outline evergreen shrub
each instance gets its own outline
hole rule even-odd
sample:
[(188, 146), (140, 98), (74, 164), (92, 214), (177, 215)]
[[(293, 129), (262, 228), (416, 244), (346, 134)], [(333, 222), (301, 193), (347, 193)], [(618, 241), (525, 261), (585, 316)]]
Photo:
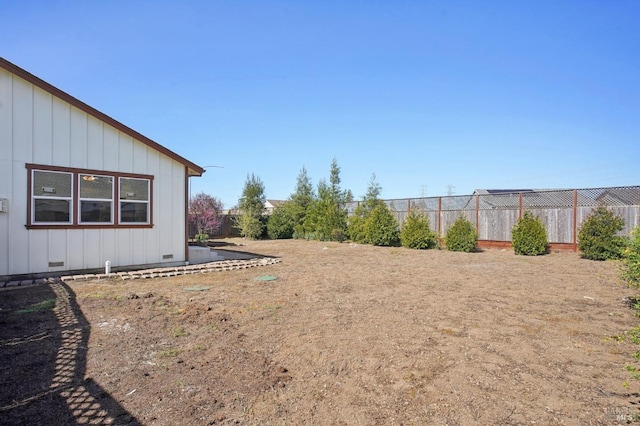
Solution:
[(631, 235), (627, 243), (627, 247), (624, 249), (622, 257), (622, 278), (635, 287), (640, 287), (640, 227), (636, 227), (631, 233)]
[(431, 230), (428, 216), (418, 209), (411, 209), (407, 217), (402, 226), (400, 233), (400, 237), (401, 245), (408, 248), (417, 249), (430, 249), (437, 246), (437, 235)]
[(293, 238), (294, 232), (295, 220), (292, 215), (293, 205), (289, 206), (290, 201), (275, 207), (272, 213), (268, 218), (267, 227), (267, 234), (270, 239), (288, 239)]
[(534, 256), (547, 253), (548, 249), (548, 241), (546, 229), (540, 218), (536, 217), (529, 211), (525, 211), (523, 216), (519, 220), (512, 230), (512, 243), (515, 253), (519, 255), (525, 255)]
[(371, 212), (369, 216), (365, 220), (364, 227), (366, 243), (378, 246), (390, 246), (397, 245), (399, 240), (398, 231), (398, 223), (385, 202), (379, 202)]
[(626, 238), (616, 234), (624, 228), (624, 220), (612, 211), (603, 206), (599, 206), (585, 219), (580, 228), (578, 234), (578, 247), (583, 258), (594, 260), (603, 260), (620, 259), (626, 244)]
[(475, 250), (478, 238), (476, 228), (468, 219), (461, 215), (448, 230), (445, 236), (445, 244), (448, 250), (453, 251), (470, 252)]

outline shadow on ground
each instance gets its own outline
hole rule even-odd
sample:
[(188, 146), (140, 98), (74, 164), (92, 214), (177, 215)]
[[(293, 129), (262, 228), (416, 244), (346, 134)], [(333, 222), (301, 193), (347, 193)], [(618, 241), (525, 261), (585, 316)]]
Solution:
[(243, 246), (225, 241), (209, 241), (206, 246), (215, 251), (226, 260), (244, 260), (260, 258), (275, 258), (276, 256), (255, 253), (243, 250)]
[(94, 381), (85, 377), (86, 367), (86, 354), (90, 331), (89, 324), (78, 307), (73, 291), (61, 281), (52, 279), (47, 284), (0, 290), (0, 356), (4, 362), (0, 365), (0, 424), (24, 425), (43, 424), (53, 425), (96, 424), (140, 425), (140, 423)]

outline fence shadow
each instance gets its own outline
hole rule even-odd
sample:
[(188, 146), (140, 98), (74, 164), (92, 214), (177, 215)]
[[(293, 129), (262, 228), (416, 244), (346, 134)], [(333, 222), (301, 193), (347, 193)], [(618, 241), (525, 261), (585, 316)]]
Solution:
[(0, 291), (0, 355), (4, 361), (0, 369), (0, 424), (25, 425), (39, 424), (58, 425), (97, 424), (140, 425), (139, 421), (127, 411), (94, 381), (85, 377), (90, 326), (77, 304), (74, 292), (59, 279), (50, 279), (49, 283)]

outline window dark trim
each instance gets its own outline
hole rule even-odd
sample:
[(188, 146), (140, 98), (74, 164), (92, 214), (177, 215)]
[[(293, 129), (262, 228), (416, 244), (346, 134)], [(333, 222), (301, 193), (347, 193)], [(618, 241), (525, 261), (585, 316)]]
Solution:
[[(27, 163), (26, 166), (28, 176), (27, 180), (28, 190), (26, 229), (93, 229), (116, 228), (126, 229), (137, 228), (153, 228), (153, 192), (154, 176), (144, 174), (126, 173), (98, 170), (42, 165)], [(73, 190), (71, 207), (72, 211), (72, 218), (71, 223), (56, 224), (52, 223), (41, 224), (32, 222), (33, 194), (33, 170), (42, 171), (64, 172), (72, 174), (72, 186)], [(114, 181), (113, 208), (114, 212), (113, 223), (79, 223), (79, 184), (80, 174), (92, 174), (113, 177)], [(120, 204), (120, 178), (125, 178), (144, 179), (149, 181), (149, 198), (148, 203), (149, 213), (149, 223), (138, 224), (129, 222), (121, 224), (119, 208)]]

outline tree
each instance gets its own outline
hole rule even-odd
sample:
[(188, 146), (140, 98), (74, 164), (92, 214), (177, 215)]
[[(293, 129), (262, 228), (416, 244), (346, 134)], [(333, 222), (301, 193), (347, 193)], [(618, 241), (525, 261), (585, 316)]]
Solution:
[(240, 212), (235, 225), (240, 231), (241, 235), (250, 239), (257, 239), (261, 237), (265, 229), (265, 201), (266, 201), (264, 185), (260, 178), (253, 174), (247, 175), (247, 179), (241, 196), (238, 205)]
[(292, 223), (293, 230), (292, 237), (297, 238), (305, 238), (304, 226), (304, 222), (309, 208), (316, 198), (311, 180), (308, 175), (306, 168), (303, 166), (297, 177), (295, 192), (291, 194), (284, 212), (282, 212)]
[(330, 178), (329, 184), (322, 178), (318, 184), (318, 196), (309, 206), (306, 213), (304, 221), (303, 228), (305, 238), (324, 240), (342, 241), (346, 238), (347, 228), (347, 213), (345, 207), (345, 203), (346, 193), (341, 190), (340, 185), (340, 169), (337, 164), (337, 160), (334, 158), (331, 165)]
[(349, 217), (349, 224), (348, 228), (351, 239), (356, 242), (384, 246), (395, 245), (398, 241), (398, 223), (386, 203), (379, 199), (381, 188), (376, 179), (376, 175), (372, 173), (367, 192), (362, 202), (358, 204), (353, 216)]
[(314, 200), (315, 196), (312, 184), (305, 167), (303, 166), (297, 177), (295, 192), (290, 195), (287, 201), (275, 207), (273, 212), (269, 217), (267, 225), (267, 235), (271, 239), (304, 238), (305, 234), (303, 224), (309, 207)]
[(340, 174), (340, 167), (338, 166), (337, 159), (333, 158), (330, 169), (330, 174), (328, 190), (329, 190), (329, 198), (339, 204), (344, 202), (344, 194), (341, 190), (340, 185), (341, 181)]
[(349, 219), (348, 229), (351, 240), (358, 243), (367, 243), (367, 235), (366, 231), (367, 225), (367, 221), (379, 201), (378, 197), (381, 192), (381, 187), (377, 182), (375, 172), (370, 180), (367, 192), (362, 201), (358, 203), (353, 215)]
[(298, 205), (291, 201), (286, 201), (285, 203), (277, 205), (268, 219), (267, 226), (267, 234), (270, 239), (289, 239), (294, 237), (296, 218), (300, 216), (301, 212), (298, 207)]
[(196, 237), (196, 241), (200, 242), (208, 240), (209, 236), (208, 234), (216, 232), (219, 228), (221, 224), (220, 215), (223, 205), (220, 200), (201, 191), (191, 199), (189, 205), (189, 222), (195, 226), (197, 231)]
[(308, 175), (306, 168), (303, 166), (298, 175), (297, 180), (295, 192), (290, 196), (290, 201), (291, 201), (297, 204), (305, 210), (306, 210), (313, 200), (314, 200), (315, 196), (311, 180)]

